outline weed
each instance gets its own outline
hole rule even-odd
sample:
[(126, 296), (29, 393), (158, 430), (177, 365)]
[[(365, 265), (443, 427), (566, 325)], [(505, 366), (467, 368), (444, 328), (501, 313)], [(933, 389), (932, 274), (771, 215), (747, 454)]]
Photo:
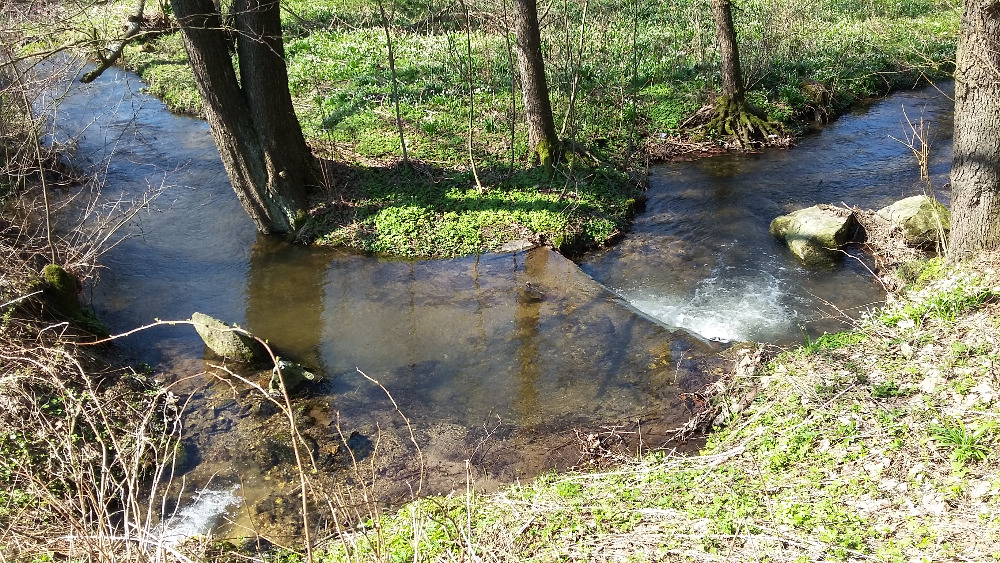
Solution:
[(872, 386), (872, 397), (883, 399), (887, 399), (906, 395), (907, 391), (901, 388), (897, 382), (889, 380)]
[(992, 451), (990, 443), (992, 438), (993, 423), (982, 423), (976, 429), (971, 429), (959, 420), (942, 418), (939, 423), (930, 426), (930, 432), (937, 442), (953, 450), (950, 457), (957, 464), (962, 465), (969, 461), (981, 461), (986, 459)]
[(865, 333), (858, 331), (847, 331), (833, 334), (825, 333), (814, 340), (807, 338), (804, 348), (805, 351), (811, 353), (823, 350), (830, 351), (853, 346), (863, 341), (865, 337)]
[(946, 285), (940, 287), (932, 285), (917, 293), (913, 300), (900, 307), (896, 307), (882, 313), (877, 319), (888, 326), (894, 326), (905, 320), (918, 323), (926, 319), (939, 319), (950, 323), (964, 312), (977, 309), (995, 300), (997, 295), (992, 288), (980, 286), (979, 280), (963, 278), (949, 281)]

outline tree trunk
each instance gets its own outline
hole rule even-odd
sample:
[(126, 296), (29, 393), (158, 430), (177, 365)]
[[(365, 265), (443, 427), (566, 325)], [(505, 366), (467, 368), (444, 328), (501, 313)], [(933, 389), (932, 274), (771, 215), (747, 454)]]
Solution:
[(730, 0), (712, 0), (711, 5), (716, 25), (717, 37), (720, 51), (721, 65), (722, 96), (737, 103), (743, 103), (745, 96), (745, 87), (742, 74), (735, 30)]
[(239, 68), (239, 81), (233, 64), (220, 14), (211, 0), (172, 0), (173, 11), (179, 22), (204, 109), (224, 165), (235, 192), (261, 233), (282, 233), (294, 231), (296, 221), (308, 210), (308, 194), (318, 183), (318, 167), (304, 139), (291, 102), (281, 34), (278, 0), (235, 0), (233, 7)]
[(559, 149), (559, 142), (555, 129), (542, 55), (536, 0), (514, 0), (515, 16), (516, 47), (529, 139), (529, 147), (538, 157), (541, 163), (547, 167), (551, 166)]
[(715, 115), (706, 127), (709, 131), (731, 139), (740, 147), (745, 149), (756, 144), (766, 143), (778, 137), (779, 127), (768, 119), (764, 114), (746, 102), (744, 81), (741, 68), (737, 40), (732, 15), (732, 8), (730, 0), (711, 0), (711, 5), (716, 25), (717, 39), (720, 49), (722, 94), (716, 101)]
[(1000, 17), (996, 1), (965, 0), (956, 60), (953, 158), (951, 174), (952, 194), (952, 230), (949, 251), (950, 260), (955, 261), (970, 258), (980, 251), (997, 249), (1000, 245)]

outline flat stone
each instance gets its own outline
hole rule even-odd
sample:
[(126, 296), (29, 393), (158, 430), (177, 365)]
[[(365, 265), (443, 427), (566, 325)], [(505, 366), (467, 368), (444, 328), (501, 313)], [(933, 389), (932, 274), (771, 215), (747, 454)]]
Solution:
[(262, 348), (257, 341), (243, 333), (233, 330), (234, 328), (219, 320), (196, 311), (192, 316), (191, 320), (197, 332), (209, 349), (220, 356), (239, 362), (250, 363), (258, 361), (263, 357)]
[(770, 231), (772, 235), (784, 241), (792, 253), (807, 267), (830, 266), (843, 255), (839, 250), (849, 241), (857, 224), (851, 211), (826, 205), (817, 205), (775, 218), (770, 225)]
[(516, 240), (510, 241), (502, 245), (498, 250), (499, 253), (506, 253), (526, 251), (535, 248), (540, 245), (536, 242), (529, 239), (518, 239)]
[[(932, 245), (944, 239), (950, 229), (950, 211), (943, 205), (924, 194), (903, 199), (881, 209), (876, 213), (879, 217), (890, 222), (902, 230), (905, 242), (910, 246), (923, 247)], [(939, 228), (944, 231), (939, 237)]]

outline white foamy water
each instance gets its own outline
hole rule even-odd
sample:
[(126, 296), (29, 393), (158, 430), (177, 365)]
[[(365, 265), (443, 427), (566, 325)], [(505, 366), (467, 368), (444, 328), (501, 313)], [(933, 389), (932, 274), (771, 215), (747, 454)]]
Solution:
[(682, 329), (709, 340), (725, 342), (738, 341), (769, 340), (778, 335), (786, 334), (794, 328), (797, 315), (787, 304), (788, 297), (781, 289), (781, 283), (777, 278), (764, 272), (758, 272), (751, 276), (739, 276), (734, 278), (712, 277), (699, 282), (692, 295), (656, 294), (647, 289), (619, 292), (620, 296), (640, 312), (672, 329)]
[(236, 493), (239, 489), (238, 484), (228, 489), (206, 489), (198, 492), (189, 500), (188, 504), (166, 519), (158, 528), (160, 542), (166, 545), (175, 545), (190, 537), (210, 534), (230, 511), (240, 505), (241, 499)]

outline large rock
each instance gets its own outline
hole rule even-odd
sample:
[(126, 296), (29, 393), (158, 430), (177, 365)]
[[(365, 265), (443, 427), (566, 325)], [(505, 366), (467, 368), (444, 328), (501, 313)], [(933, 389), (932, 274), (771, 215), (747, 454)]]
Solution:
[(830, 266), (843, 255), (839, 251), (850, 239), (856, 228), (857, 223), (852, 213), (848, 210), (825, 205), (817, 205), (775, 218), (770, 225), (770, 231), (772, 235), (784, 241), (793, 254), (806, 266)]
[(82, 312), (78, 297), (81, 287), (78, 279), (58, 264), (47, 264), (42, 271), (42, 276), (45, 282), (45, 292), (59, 313), (66, 317), (77, 318)]
[(259, 342), (219, 320), (196, 311), (192, 316), (191, 320), (198, 334), (209, 348), (218, 355), (238, 362), (255, 363), (265, 357), (264, 351)]
[(921, 247), (930, 246), (941, 240), (938, 233), (939, 227), (944, 231), (941, 235), (946, 235), (950, 229), (950, 213), (945, 206), (925, 195), (920, 195), (903, 199), (879, 210), (877, 215), (897, 226), (902, 230), (905, 242), (910, 246)]

